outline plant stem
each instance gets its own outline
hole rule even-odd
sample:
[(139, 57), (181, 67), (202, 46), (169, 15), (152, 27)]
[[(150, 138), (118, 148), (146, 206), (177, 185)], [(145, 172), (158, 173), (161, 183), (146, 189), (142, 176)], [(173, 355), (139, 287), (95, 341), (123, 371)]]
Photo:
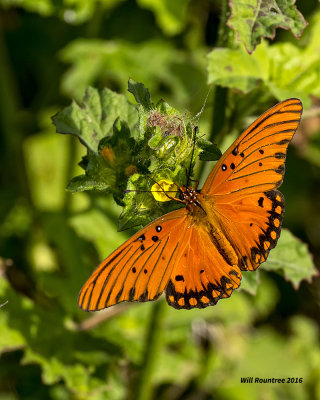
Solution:
[(140, 367), (140, 371), (134, 397), (131, 399), (138, 400), (150, 400), (152, 393), (152, 377), (156, 360), (160, 351), (161, 344), (162, 328), (165, 313), (167, 305), (163, 299), (154, 303), (150, 323), (148, 329), (143, 359)]
[[(74, 168), (74, 166), (76, 162), (76, 146), (75, 139), (74, 137), (70, 135), (68, 139), (68, 160), (66, 170), (66, 182), (69, 183), (73, 176)], [(66, 214), (70, 213), (71, 203), (72, 197), (71, 199), (72, 194), (69, 191), (65, 190), (64, 205), (64, 210)]]
[(1, 176), (3, 180), (13, 192), (18, 192), (18, 195), (23, 195), (31, 202), (30, 192), (28, 187), (22, 147), (22, 134), (19, 125), (19, 96), (15, 78), (12, 72), (6, 46), (5, 37), (2, 27), (2, 18), (0, 18), (0, 108), (0, 130), (2, 133), (1, 156), (3, 163)]
[(196, 376), (192, 379), (191, 379), (189, 383), (185, 388), (182, 393), (179, 394), (179, 397), (177, 397), (177, 400), (182, 400), (190, 398), (196, 393), (200, 391), (213, 368), (216, 359), (214, 354), (214, 350), (212, 345), (205, 351), (202, 348), (201, 354), (202, 358), (200, 367)]
[[(215, 142), (219, 141), (221, 132), (225, 124), (225, 119), (227, 102), (228, 94), (228, 89), (218, 86), (216, 86), (214, 90), (213, 97), (213, 106), (212, 125), (210, 137), (211, 141), (215, 140)], [(222, 0), (221, 7), (220, 21), (219, 23), (217, 45), (216, 47), (230, 47), (233, 37), (232, 31), (230, 29), (227, 25), (228, 18), (230, 17), (230, 9), (228, 4), (228, 0)]]

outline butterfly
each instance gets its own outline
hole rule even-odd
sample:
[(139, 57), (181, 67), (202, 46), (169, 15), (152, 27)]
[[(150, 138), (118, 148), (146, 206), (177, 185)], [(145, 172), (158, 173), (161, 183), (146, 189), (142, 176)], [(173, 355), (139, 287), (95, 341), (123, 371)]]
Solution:
[(177, 309), (202, 308), (215, 305), (219, 299), (229, 297), (234, 289), (239, 287), (242, 276), (242, 271), (255, 270), (267, 259), (270, 250), (274, 248), (280, 235), (284, 209), (284, 196), (277, 189), (283, 181), (287, 148), (299, 124), (302, 112), (302, 104), (299, 99), (293, 98), (279, 103), (264, 113), (244, 131), (222, 156), (207, 178), (201, 191), (185, 186), (179, 187), (179, 198), (186, 206), (162, 216), (143, 228), (118, 248), (101, 263), (81, 289), (78, 299), (78, 306), (85, 311), (97, 311), (124, 301), (146, 301), (155, 300), (165, 291), (168, 304)]

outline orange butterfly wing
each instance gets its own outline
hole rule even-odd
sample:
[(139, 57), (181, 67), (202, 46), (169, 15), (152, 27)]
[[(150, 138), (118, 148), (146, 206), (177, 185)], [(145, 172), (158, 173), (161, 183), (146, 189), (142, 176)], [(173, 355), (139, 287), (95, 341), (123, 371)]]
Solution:
[(302, 112), (302, 105), (299, 99), (288, 99), (273, 107), (257, 119), (230, 147), (219, 161), (207, 179), (201, 193), (204, 204), (208, 214), (223, 231), (226, 238), (234, 250), (239, 260), (238, 266), (244, 270), (253, 270), (266, 260), (270, 250), (274, 248), (280, 235), (284, 209), (284, 196), (275, 189), (281, 185), (285, 169), (285, 162), (287, 147), (299, 124)]
[(166, 298), (169, 305), (179, 309), (203, 308), (208, 306), (215, 305), (220, 298), (229, 297), (234, 289), (239, 287), (242, 276), (241, 272), (237, 264), (237, 259), (228, 258), (223, 252), (220, 252), (216, 244), (214, 236), (206, 229), (211, 226), (204, 221), (198, 223), (192, 218), (190, 218), (190, 223), (188, 231), (180, 248), (170, 280), (166, 289)]
[(263, 114), (247, 128), (222, 156), (209, 175), (201, 191), (203, 195), (213, 195), (217, 196), (228, 195), (228, 202), (235, 198), (236, 200), (242, 195), (246, 195), (250, 193), (265, 192), (276, 188), (280, 186), (283, 179), (287, 147), (299, 124), (302, 112), (302, 102), (298, 99), (288, 99), (278, 104), (271, 108)]
[(183, 233), (186, 232), (187, 210), (183, 208), (167, 214), (151, 223), (138, 232), (117, 249), (99, 265), (79, 293), (78, 302), (79, 307), (86, 311), (96, 311), (124, 301), (145, 301), (154, 300), (159, 297), (167, 285), (171, 275), (173, 266), (183, 240)]

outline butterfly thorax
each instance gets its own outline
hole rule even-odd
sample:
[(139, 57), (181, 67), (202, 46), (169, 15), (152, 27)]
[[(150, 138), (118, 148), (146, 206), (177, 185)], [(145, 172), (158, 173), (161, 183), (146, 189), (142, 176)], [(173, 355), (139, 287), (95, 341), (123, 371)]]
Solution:
[(183, 186), (179, 188), (180, 192), (179, 198), (184, 204), (185, 202), (186, 208), (187, 210), (192, 213), (194, 211), (199, 207), (202, 209), (202, 208), (198, 200), (199, 193), (198, 193), (191, 187), (190, 187)]

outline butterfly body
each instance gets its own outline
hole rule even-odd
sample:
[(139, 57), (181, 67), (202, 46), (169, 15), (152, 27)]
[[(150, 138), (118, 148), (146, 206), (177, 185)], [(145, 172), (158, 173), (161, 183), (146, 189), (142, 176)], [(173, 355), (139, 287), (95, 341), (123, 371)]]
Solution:
[(219, 299), (229, 297), (234, 289), (239, 287), (242, 276), (241, 270), (254, 270), (267, 259), (270, 250), (274, 248), (280, 235), (284, 209), (284, 196), (276, 189), (282, 184), (287, 147), (299, 123), (302, 111), (302, 103), (297, 99), (289, 99), (278, 104), (259, 117), (230, 147), (223, 155), (209, 175), (201, 191), (185, 186), (181, 186), (179, 200), (186, 206), (161, 217), (146, 226), (116, 250), (101, 263), (80, 291), (78, 303), (81, 308), (88, 311), (96, 311), (123, 301), (143, 301), (156, 300), (164, 290), (168, 304), (177, 309), (203, 308), (217, 303)]

